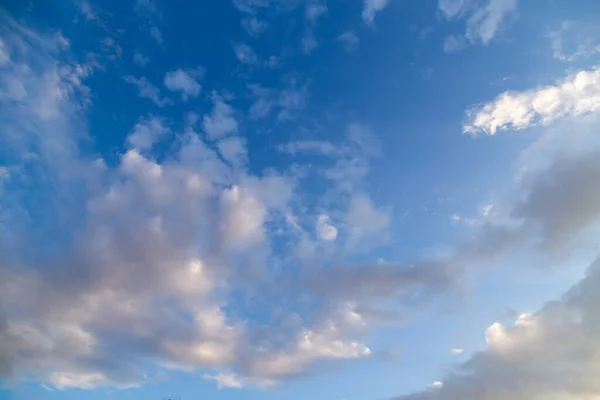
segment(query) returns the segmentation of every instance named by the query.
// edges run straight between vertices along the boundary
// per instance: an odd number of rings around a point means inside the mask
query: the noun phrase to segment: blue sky
[[[600,141],[598,137],[600,102],[600,3],[593,0],[210,0],[195,2],[85,0],[8,2],[0,10],[0,399],[365,399],[587,399],[600,395],[600,265],[597,240],[600,221]]]

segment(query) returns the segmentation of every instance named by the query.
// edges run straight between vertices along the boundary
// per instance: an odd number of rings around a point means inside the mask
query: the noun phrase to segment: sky
[[[71,0],[4,0],[0,6],[0,400],[40,399],[183,400],[201,399],[380,400],[588,400],[600,397],[600,5],[597,0]]]

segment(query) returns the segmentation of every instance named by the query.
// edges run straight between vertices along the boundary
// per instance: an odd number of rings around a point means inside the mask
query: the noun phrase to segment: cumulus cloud
[[[189,70],[177,69],[166,73],[164,80],[164,84],[170,91],[181,92],[182,99],[185,100],[190,97],[197,97],[201,91],[201,86],[197,80],[202,74],[202,69]]]
[[[467,120],[463,127],[464,132],[471,134],[483,133],[494,136],[499,130],[519,130],[538,125],[547,125],[562,117],[571,116],[578,116],[598,112],[600,108],[600,69],[596,69],[580,71],[567,77],[553,86],[546,86],[520,92],[505,92],[489,103],[471,108],[467,113]]]
[[[388,6],[390,0],[363,0],[363,6],[362,17],[364,21],[368,24],[373,24],[376,14],[384,9]]]
[[[257,385],[268,386],[306,373],[315,362],[368,357],[372,352],[364,342],[362,309],[332,295],[325,306],[301,318],[290,310],[278,311],[281,297],[274,294],[291,281],[289,276],[274,277],[265,273],[274,264],[294,262],[273,253],[272,242],[286,223],[285,214],[298,213],[302,206],[295,204],[295,178],[272,170],[255,175],[248,170],[246,141],[236,135],[237,127],[232,108],[218,95],[213,95],[214,109],[201,119],[204,132],[194,131],[200,117],[190,114],[179,130],[164,117],[150,115],[139,118],[124,141],[126,149],[110,163],[83,149],[88,140],[86,111],[91,95],[84,83],[93,68],[77,63],[63,36],[42,36],[11,23],[2,25],[5,47],[11,61],[1,77],[13,83],[0,91],[1,153],[9,171],[19,171],[23,164],[40,172],[32,175],[11,174],[0,202],[0,305],[0,372],[3,377],[38,381],[51,388],[61,388],[134,387],[156,379],[166,371],[208,369],[218,372],[205,375],[222,386]],[[315,301],[321,293],[313,286],[286,291],[290,303],[297,304],[307,296]],[[258,308],[274,318],[279,314],[285,323],[266,326],[246,316]],[[14,185],[36,188],[27,196],[44,207],[29,208]],[[169,140],[170,154],[155,158],[154,145]],[[298,103],[290,93],[282,104],[293,109]],[[240,299],[239,303],[228,301],[232,292]],[[318,275],[323,266],[315,265],[313,272]],[[359,267],[354,274],[369,276]],[[35,211],[35,219],[22,217]],[[138,86],[143,79],[129,78]],[[33,232],[25,239],[20,232]]]
[[[600,332],[600,261],[596,261],[589,267],[586,277],[560,298],[547,304],[535,314],[522,314],[511,327],[496,322],[485,331],[488,348],[477,353],[464,363],[454,366],[449,370],[441,386],[434,391],[428,391],[397,397],[396,400],[477,399],[503,399],[508,398],[522,400],[556,398],[592,398],[600,391],[598,361],[600,354],[600,344],[597,339]]]

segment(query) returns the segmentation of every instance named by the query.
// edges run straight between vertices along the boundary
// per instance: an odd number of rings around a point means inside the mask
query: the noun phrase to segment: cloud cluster
[[[356,124],[348,127],[349,145],[327,162],[329,166],[318,171],[320,179],[335,180],[344,175],[354,185],[337,188],[344,193],[336,211],[320,207],[307,210],[295,170],[250,172],[245,138],[239,136],[236,110],[216,93],[212,95],[213,108],[203,117],[190,113],[180,129],[167,117],[150,114],[139,118],[126,136],[122,153],[108,161],[88,147],[86,110],[92,100],[83,80],[95,71],[89,64],[78,64],[64,37],[39,35],[9,19],[2,24],[3,53],[10,62],[1,77],[7,83],[0,93],[2,130],[3,176],[8,176],[0,203],[0,373],[5,377],[36,380],[58,388],[133,387],[159,377],[170,369],[190,371],[209,368],[217,373],[205,375],[222,386],[269,385],[306,373],[311,365],[325,361],[368,357],[372,352],[364,342],[368,306],[380,296],[374,288],[384,280],[390,292],[418,291],[428,281],[409,275],[410,285],[404,285],[403,266],[385,266],[378,275],[366,272],[370,265],[341,266],[352,242],[362,235],[375,237],[388,228],[390,210],[376,205],[365,192],[355,190],[368,169],[368,159],[378,151],[369,128]],[[291,78],[276,97],[280,118],[288,118],[307,101],[302,88]],[[322,279],[335,281],[338,272],[348,284],[365,283],[365,291],[352,297],[342,290],[323,294],[319,285]],[[165,86],[191,96],[199,90],[181,69],[166,74]],[[146,79],[129,77],[124,80],[138,86],[141,95],[163,106],[169,102]],[[252,318],[258,310],[271,318],[267,325]],[[290,148],[300,152],[310,147],[298,143]],[[323,262],[340,266],[326,272]],[[157,156],[166,143],[170,152]]]

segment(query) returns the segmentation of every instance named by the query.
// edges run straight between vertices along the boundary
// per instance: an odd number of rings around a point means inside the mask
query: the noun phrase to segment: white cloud
[[[444,41],[443,49],[445,53],[453,54],[458,53],[463,50],[466,46],[466,41],[462,36],[456,35],[448,35]]]
[[[455,355],[459,355],[464,353],[464,349],[460,348],[454,348],[450,350],[451,354]]]
[[[352,31],[346,31],[338,36],[335,40],[341,43],[345,50],[350,53],[355,51],[359,48],[360,41],[357,35]]]
[[[10,56],[8,51],[3,40],[0,37],[0,66],[8,64],[10,61]]]
[[[160,107],[173,104],[172,100],[166,97],[161,97],[160,93],[160,89],[152,84],[147,78],[143,77],[139,78],[139,79],[132,76],[125,76],[123,79],[128,83],[135,85],[139,91],[138,96],[142,98],[146,98],[150,100],[155,104]]]
[[[144,67],[150,60],[147,56],[145,56],[141,53],[139,51],[135,51],[134,54],[133,60],[134,64]]]
[[[319,215],[317,218],[316,227],[316,231],[319,238],[326,241],[331,241],[336,239],[338,234],[338,230],[331,222],[329,216],[325,215]]]
[[[435,381],[428,387],[432,390],[437,390],[442,388],[443,386],[443,382],[439,381]]]
[[[275,108],[280,108],[277,117],[280,121],[291,120],[295,118],[297,112],[305,108],[308,100],[308,90],[309,82],[302,83],[298,77],[294,76],[286,76],[282,88],[266,88],[256,84],[248,85],[248,89],[255,100],[249,110],[249,114],[252,119],[258,119],[265,118]]]
[[[284,87],[279,91],[277,101],[276,99],[277,104],[280,108],[277,118],[281,121],[294,119],[296,112],[305,108],[308,100],[308,83],[301,83],[300,79],[292,76],[284,79]]]
[[[459,222],[461,220],[461,216],[457,214],[452,214],[450,217],[451,220],[455,222]]]
[[[354,341],[347,341],[340,337],[340,321],[330,320],[312,330],[303,330],[297,334],[294,345],[288,351],[272,354],[254,361],[249,367],[251,374],[258,383],[268,387],[276,383],[274,379],[280,376],[301,374],[305,366],[319,360],[351,359],[371,356],[371,350],[362,344]]]
[[[219,389],[224,388],[234,388],[239,389],[243,387],[243,384],[234,374],[220,373],[218,375],[214,375],[204,374],[203,378],[208,380],[212,380],[216,382]]]
[[[164,79],[164,83],[167,88],[172,91],[177,91],[182,93],[182,99],[186,101],[188,97],[197,97],[201,91],[201,86],[196,80],[201,76],[203,72],[201,68],[193,70],[188,70],[176,69],[176,70],[167,72]]]
[[[467,28],[465,37],[473,43],[480,43],[486,45],[494,38],[501,25],[510,14],[516,10],[517,6],[517,0],[489,0],[488,4],[475,11],[470,17],[467,22]]]
[[[307,3],[305,14],[306,18],[313,24],[317,24],[318,20],[326,15],[328,11],[327,5],[324,3],[317,2]]]
[[[220,154],[222,155],[223,159],[230,163],[232,166],[237,167],[241,166],[245,164],[247,159],[247,153],[245,139],[235,136],[237,137],[230,137],[220,140],[217,145]]]
[[[370,198],[365,194],[355,194],[350,200],[346,215],[346,219],[350,226],[354,236],[371,236],[382,232],[390,225],[390,216],[388,210],[381,209],[377,209]]]
[[[333,155],[341,150],[330,142],[326,141],[310,140],[304,140],[302,141],[298,141],[286,143],[286,144],[277,146],[277,150],[293,155],[300,153],[313,153],[322,154],[328,156]]]
[[[482,132],[493,136],[500,130],[514,129],[519,130],[538,125],[547,125],[562,117],[571,116],[579,116],[600,111],[600,68],[587,71],[581,71],[566,78],[559,82],[554,86],[546,86],[520,92],[505,92],[492,101],[482,106],[475,106],[467,112],[467,120],[463,127],[464,133],[475,134]]]
[[[600,52],[600,28],[596,25],[588,25],[581,22],[569,21],[565,21],[561,23],[559,28],[551,31],[548,35],[553,53],[553,57],[558,60],[572,62],[584,58],[588,58]]]
[[[90,5],[86,0],[83,0],[78,2],[78,7],[80,12],[84,17],[86,21],[92,21],[96,18],[94,13]]]
[[[260,62],[259,58],[255,52],[254,52],[253,48],[246,44],[237,44],[233,46],[236,57],[241,63],[251,65],[258,65]]]
[[[444,51],[447,53],[456,53],[462,50],[466,47],[467,43],[487,45],[492,41],[508,18],[516,12],[518,0],[487,0],[478,3],[471,0],[439,0],[438,7],[447,19],[460,18],[466,18],[466,30],[464,36],[452,35],[446,37],[444,44]]]
[[[212,98],[214,106],[212,111],[210,114],[203,117],[203,126],[204,130],[210,139],[217,139],[230,134],[237,132],[238,127],[237,122],[234,116],[234,111],[232,107],[224,102],[222,98],[214,92]]]
[[[221,202],[226,216],[221,227],[222,240],[235,246],[245,247],[251,245],[262,242],[264,238],[264,230],[263,226],[266,216],[266,209],[248,189],[235,186],[224,191],[221,198]]]
[[[126,151],[109,162],[80,151],[88,143],[86,109],[92,98],[84,83],[91,67],[72,63],[60,38],[25,40],[20,29],[17,42],[25,47],[22,61],[9,63],[1,78],[14,82],[14,88],[2,86],[0,98],[1,148],[14,151],[15,167],[21,166],[26,155],[35,148],[35,157],[25,161],[38,172],[24,178],[39,184],[24,202],[21,190],[2,194],[0,269],[0,303],[12,312],[0,315],[0,352],[2,376],[33,379],[58,388],[133,387],[158,378],[152,371],[209,369],[228,372],[212,377],[232,387],[236,383],[270,385],[311,372],[314,362],[363,358],[372,354],[363,337],[370,321],[392,315],[371,302],[397,294],[409,299],[446,288],[447,276],[434,269],[364,263],[350,266],[343,263],[345,230],[349,225],[358,232],[378,234],[388,226],[389,212],[374,204],[367,194],[355,194],[369,169],[368,159],[380,152],[369,128],[355,123],[348,127],[347,144],[333,145],[321,140],[292,142],[294,151],[332,153],[335,165],[318,176],[333,181],[333,196],[318,198],[319,208],[309,207],[292,168],[283,174],[267,169],[256,175],[246,166],[244,140],[234,135],[238,129],[234,109],[215,93],[213,110],[202,119],[205,134],[194,131],[199,121],[195,114],[185,114],[180,133],[165,137],[175,112],[163,121],[158,116],[141,118],[125,141]],[[278,255],[273,241],[294,245],[303,227],[313,236],[314,218],[318,214],[339,215],[334,257],[308,265],[297,282],[299,290],[288,290],[286,268],[274,279],[269,273],[274,266],[298,265],[299,259]],[[279,112],[295,112],[306,105],[308,83],[293,75],[270,94]],[[143,78],[126,78],[145,96],[161,105],[160,91]],[[44,204],[50,218],[30,220],[21,217],[29,204]],[[296,315],[296,303],[307,300],[323,306],[308,315]],[[43,238],[33,234],[27,241],[7,240],[7,232],[44,232]],[[276,321],[267,325],[245,317],[256,312],[269,312]],[[168,138],[168,154],[153,155],[148,149]],[[298,216],[293,235],[284,233],[287,215]],[[341,192],[339,208],[322,210],[321,206]],[[52,248],[52,260],[38,252]],[[286,298],[272,298],[274,288]],[[12,52],[12,38],[5,41]],[[291,310],[279,306],[292,303]]]
[[[164,124],[164,120],[159,117],[151,116],[148,118],[141,118],[136,124],[131,134],[127,137],[127,141],[131,146],[140,150],[150,150],[157,141],[169,132],[169,128]]]
[[[388,6],[390,0],[363,0],[363,6],[362,17],[364,21],[368,24],[373,24],[376,14],[381,11]]]
[[[310,54],[314,49],[318,47],[319,44],[312,32],[308,31],[302,39],[301,42],[302,52],[305,54]]]
[[[446,18],[450,19],[459,16],[463,13],[471,6],[472,0],[438,0],[438,6],[439,10],[443,13]]]
[[[484,205],[483,205],[480,210],[481,216],[483,216],[485,218],[489,217],[493,211],[494,209],[494,204],[490,204],[492,203]]]
[[[263,34],[268,28],[268,24],[264,21],[258,19],[254,16],[242,19],[241,26],[247,31],[250,36],[257,37]]]

